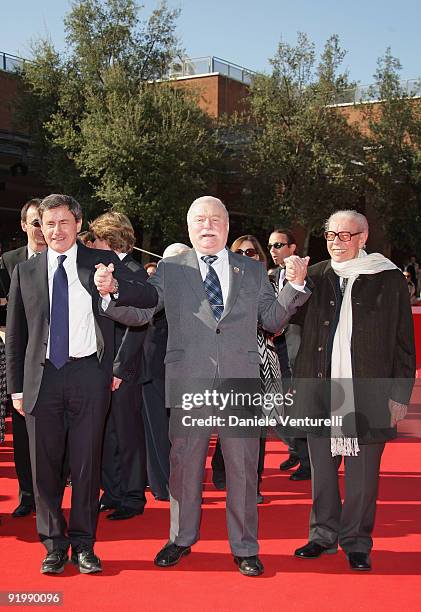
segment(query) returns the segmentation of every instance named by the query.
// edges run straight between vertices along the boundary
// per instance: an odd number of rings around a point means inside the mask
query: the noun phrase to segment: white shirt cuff
[[[12,400],[21,399],[23,398],[23,392],[19,393],[12,393],[11,396]]]
[[[101,306],[104,312],[105,311],[106,311],[111,301],[111,297],[110,294],[108,294],[102,297]]]
[[[298,291],[303,292],[305,292],[306,280],[303,285],[299,285],[295,283],[289,282],[289,283],[292,287]]]

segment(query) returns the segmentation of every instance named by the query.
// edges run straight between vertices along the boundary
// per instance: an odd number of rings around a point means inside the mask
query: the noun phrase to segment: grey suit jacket
[[[171,381],[186,381],[187,387],[192,380],[237,379],[259,379],[260,358],[257,345],[256,326],[259,321],[264,329],[273,332],[280,330],[301,305],[310,297],[310,291],[300,292],[287,284],[276,299],[264,267],[260,262],[229,252],[229,291],[223,314],[218,323],[213,316],[205,291],[196,253],[193,249],[188,252],[164,260],[159,264],[157,272],[147,281],[156,287],[159,297],[158,308],[147,310],[123,307],[142,303],[142,296],[136,297],[133,291],[121,291],[119,299],[108,306],[106,315],[129,326],[145,324],[157,310],[165,307],[168,324],[168,340],[165,360],[166,368],[166,393],[168,406],[174,405],[171,396]]]

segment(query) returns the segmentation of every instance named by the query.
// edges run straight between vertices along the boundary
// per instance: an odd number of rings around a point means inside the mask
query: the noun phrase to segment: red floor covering
[[[241,576],[233,563],[226,537],[225,514],[225,494],[215,490],[210,482],[210,470],[206,470],[201,536],[192,553],[177,566],[166,570],[155,568],[151,560],[167,538],[169,517],[168,504],[156,502],[149,494],[145,514],[123,522],[110,522],[101,514],[98,527],[96,551],[103,561],[103,574],[83,576],[70,564],[60,576],[41,575],[39,570],[44,551],[37,539],[34,516],[21,519],[12,519],[9,514],[16,504],[16,485],[10,433],[0,448],[0,488],[1,541],[0,591],[63,592],[64,605],[59,609],[84,612],[89,610],[158,611],[228,610],[232,611],[289,610],[383,610],[400,609],[410,611],[421,609],[421,440],[410,437],[388,444],[383,457],[371,574],[352,572],[342,552],[315,560],[303,560],[292,557],[293,550],[306,541],[311,494],[309,482],[294,483],[277,468],[286,457],[285,447],[279,442],[269,441],[262,489],[266,503],[259,508],[261,557],[265,567],[264,577],[254,579]],[[69,508],[70,491],[66,490],[64,507]]]

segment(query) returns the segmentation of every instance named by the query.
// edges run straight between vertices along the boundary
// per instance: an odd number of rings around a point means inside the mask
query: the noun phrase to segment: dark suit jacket
[[[0,268],[4,273],[0,274],[1,292],[2,292],[1,297],[7,297],[10,287],[10,283],[14,269],[17,264],[27,260],[28,252],[27,245],[14,250],[6,252],[0,258]]]
[[[400,270],[396,269],[369,275],[360,275],[355,281],[352,288],[352,309],[353,321],[351,347],[354,391],[358,435],[360,443],[382,442],[396,436],[396,429],[389,428],[390,416],[388,406],[389,398],[404,404],[409,404],[415,375],[415,352],[413,322],[406,282]],[[312,298],[296,315],[294,321],[302,324],[301,343],[294,369],[295,384],[302,390],[294,406],[293,416],[327,417],[331,414],[326,392],[329,387],[324,381],[329,380],[334,328],[338,323],[341,298],[337,276],[327,260],[309,267],[309,276],[313,286]]]
[[[41,383],[45,361],[49,330],[50,307],[49,300],[47,250],[38,256],[17,265],[12,277],[9,298],[9,310],[6,333],[6,349],[8,393],[23,392],[25,412],[31,413],[37,400]],[[114,356],[114,323],[99,314],[99,295],[94,284],[95,263],[113,263],[118,277],[129,281],[136,280],[136,287],[142,292],[143,298],[152,307],[157,303],[157,295],[154,288],[146,284],[147,274],[144,272],[144,281],[139,278],[139,271],[135,276],[122,264],[114,252],[90,249],[78,242],[77,261],[78,275],[83,286],[92,295],[92,309],[94,314],[98,360],[105,377],[111,379]]]
[[[146,339],[148,329],[148,325],[140,327],[128,327],[116,322],[115,327],[115,348],[116,354],[113,366],[113,375],[127,382],[139,383],[141,378],[141,369],[143,369],[143,353],[142,349]],[[145,279],[145,269],[129,254],[120,262],[125,266],[134,274],[138,274],[140,279]]]

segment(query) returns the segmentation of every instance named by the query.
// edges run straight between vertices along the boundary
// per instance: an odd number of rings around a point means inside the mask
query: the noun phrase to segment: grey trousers
[[[345,552],[370,552],[373,544],[371,536],[374,526],[379,474],[381,457],[384,449],[384,443],[378,444],[361,445],[358,456],[345,457],[345,496],[342,504],[339,488],[338,471],[342,457],[332,457],[330,449],[330,438],[318,437],[309,435],[308,439],[312,476],[312,495],[313,503],[310,518],[310,529],[309,540],[331,548],[336,548],[338,543]]]
[[[230,545],[233,556],[252,556],[258,553],[257,533],[258,529],[258,515],[256,503],[257,477],[257,469],[259,450],[259,438],[229,437],[221,435],[221,445],[225,463],[227,496],[226,503],[227,526]],[[189,546],[195,543],[199,538],[203,481],[205,463],[212,431],[193,432],[183,437],[171,435],[170,427],[171,448],[170,461],[170,510],[171,516],[170,541],[180,546]]]

